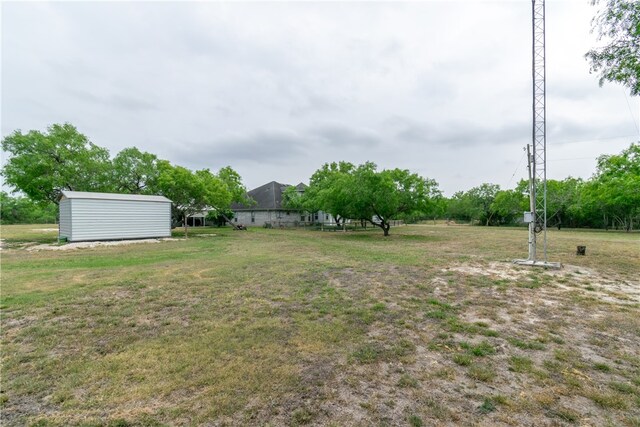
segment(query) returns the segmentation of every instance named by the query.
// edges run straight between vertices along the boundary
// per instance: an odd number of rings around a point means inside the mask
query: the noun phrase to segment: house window
[[[314,216],[314,220],[317,221],[318,221],[318,213],[316,212]]]
[[[237,224],[238,221],[238,218],[236,217],[235,216],[234,220]]]
[[[254,223],[255,223],[255,212],[252,211],[251,214],[251,222]]]
[[[300,219],[303,223],[305,220],[305,215],[301,215],[301,219]]]

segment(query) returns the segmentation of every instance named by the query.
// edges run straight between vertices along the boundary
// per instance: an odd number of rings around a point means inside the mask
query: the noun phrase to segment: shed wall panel
[[[130,201],[118,200],[83,199],[74,199],[71,206],[72,224],[72,241],[122,239],[162,237],[171,237],[171,204],[164,202]]]
[[[71,241],[72,235],[72,228],[71,209],[71,205],[72,201],[68,199],[62,199],[59,204],[59,237],[64,237]]]

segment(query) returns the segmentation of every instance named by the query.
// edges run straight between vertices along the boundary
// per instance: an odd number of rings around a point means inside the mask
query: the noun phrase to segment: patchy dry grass
[[[345,233],[254,229],[247,232],[201,228],[188,240],[79,250],[71,252],[30,252],[24,249],[27,242],[51,243],[57,233],[37,230],[44,226],[2,226],[2,387],[0,397],[4,425],[433,425],[450,424],[489,425],[638,425],[640,415],[640,241],[637,234],[565,231],[550,233],[550,260],[566,264],[562,271],[533,270],[511,264],[510,259],[526,255],[526,230],[436,225],[396,228],[388,239],[375,231]],[[586,257],[575,257],[575,245],[587,245]]]

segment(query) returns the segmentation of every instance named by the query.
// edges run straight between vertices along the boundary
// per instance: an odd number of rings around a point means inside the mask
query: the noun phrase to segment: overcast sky
[[[464,1],[316,3],[304,2],[52,2],[2,3],[2,53],[1,131],[3,137],[17,130],[45,129],[49,124],[70,122],[99,146],[107,147],[112,155],[132,145],[192,169],[233,166],[249,189],[273,180],[285,183],[308,182],[309,176],[325,162],[345,160],[357,163],[372,160],[382,168],[402,167],[437,180],[447,196],[488,181],[509,189],[527,175],[522,150],[531,138],[531,1]],[[596,75],[591,75],[583,54],[596,43],[589,24],[597,9],[586,0],[547,1],[547,67],[548,177],[558,179],[572,176],[588,178],[594,171],[597,155],[617,153],[639,138],[640,107],[638,97],[627,96],[622,86],[607,83],[600,89]]]

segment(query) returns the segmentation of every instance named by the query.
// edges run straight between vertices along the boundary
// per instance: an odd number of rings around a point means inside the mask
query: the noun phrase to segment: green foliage
[[[480,186],[472,188],[466,192],[456,192],[449,203],[449,217],[456,219],[467,221],[477,221],[488,226],[492,220],[493,216],[492,206],[500,189],[498,185],[485,183]]]
[[[607,155],[598,157],[597,170],[592,180],[585,185],[581,195],[581,201],[583,210],[590,213],[592,217],[599,216],[603,219],[604,226],[608,228],[610,224],[630,231],[634,222],[637,222],[640,216],[640,181],[640,143],[635,143],[618,155]]]
[[[49,127],[44,133],[32,130],[25,134],[18,130],[2,140],[2,149],[9,154],[9,158],[2,171],[6,184],[22,192],[35,202],[52,202],[57,204],[62,190],[87,191],[109,191],[114,188],[110,180],[110,163],[108,150],[97,146],[92,143],[71,124],[66,123],[62,125],[56,124]]]
[[[421,427],[425,424],[424,423],[420,417],[414,414],[408,417],[408,422],[410,426],[415,427]]]
[[[32,131],[25,134],[17,131],[2,140],[2,148],[10,156],[2,172],[7,184],[27,195],[30,200],[22,198],[13,199],[3,194],[3,222],[39,222],[55,220],[55,214],[47,203],[57,204],[62,190],[153,194],[162,194],[172,200],[174,216],[184,221],[190,215],[208,208],[216,209],[217,215],[228,221],[231,202],[245,202],[246,189],[242,184],[240,175],[228,166],[221,169],[216,175],[206,169],[193,172],[183,167],[171,165],[168,161],[160,160],[153,154],[140,151],[137,147],[126,148],[110,160],[108,151],[93,144],[72,125],[67,123],[63,125],[53,124],[46,132]],[[33,202],[42,204],[37,206]]]
[[[55,223],[57,216],[57,206],[52,203],[36,203],[25,197],[12,197],[4,192],[0,192],[0,223],[5,224],[20,224]]]
[[[282,207],[286,209],[301,211],[305,210],[303,194],[301,194],[295,186],[290,186],[285,189],[282,195]]]
[[[485,398],[483,402],[478,408],[479,412],[483,414],[486,414],[492,412],[496,410],[496,407],[494,403],[491,399],[487,398]]]
[[[614,228],[629,231],[635,229],[640,221],[640,149],[640,143],[634,143],[617,155],[607,155],[599,157],[596,172],[589,181],[569,177],[563,180],[547,180],[547,226],[572,227]],[[452,219],[475,222],[487,225],[522,224],[522,213],[529,210],[529,197],[528,182],[523,180],[512,190],[499,190],[496,185],[485,184],[465,192],[457,192],[448,202],[447,216]]]
[[[209,208],[214,208],[219,215],[224,215],[224,212],[229,210],[231,203],[238,198],[244,188],[240,182],[239,175],[229,167],[222,169],[217,176],[207,169],[200,170],[193,172],[186,168],[172,165],[166,161],[159,161],[158,166],[160,171],[157,182],[158,191],[173,202],[172,208],[174,212],[174,217],[181,220],[185,226],[185,235],[187,234],[186,223],[186,218],[196,213],[201,212]]]
[[[230,210],[224,210],[220,211],[216,210],[210,210],[206,216],[207,224],[212,224],[218,227],[221,227],[228,223],[230,220],[234,218],[234,212]]]
[[[240,203],[247,205],[251,203],[246,196],[247,189],[242,183],[241,176],[233,169],[229,166],[219,169],[217,176],[223,183],[230,196],[230,201]],[[219,210],[224,208],[220,205],[215,205]]]
[[[494,221],[499,224],[512,224],[514,223],[523,216],[523,212],[528,210],[529,201],[527,196],[517,189],[512,190],[506,190],[498,191],[490,207],[490,211],[492,212]]]
[[[582,180],[569,177],[562,181],[552,180],[547,180],[547,219],[549,225],[555,225],[559,230],[563,226],[574,227],[578,225],[581,212],[577,207],[578,199],[584,184]]]
[[[597,72],[600,76],[600,86],[606,81],[619,83],[627,87],[633,95],[640,95],[640,3],[636,0],[607,0],[605,6],[592,21],[593,29],[598,31],[598,41],[605,40],[609,43],[604,46],[590,50],[585,56],[590,63],[591,72]],[[592,4],[598,4],[599,0],[593,0]]]
[[[157,187],[157,182],[160,172],[158,168],[158,158],[153,154],[146,152],[142,152],[136,147],[126,148],[119,152],[112,161],[113,167],[113,189],[117,192],[121,193],[142,194],[155,194]]]
[[[354,165],[348,162],[334,163],[325,164],[311,176],[310,185],[306,190],[300,202],[301,205],[306,211],[313,212],[321,210],[331,214],[336,220],[338,227],[344,219],[348,217],[349,211],[349,181],[352,174],[355,169]]]
[[[406,170],[397,169],[377,171],[377,167],[374,163],[368,162],[356,167],[349,162],[326,164],[312,175],[310,186],[298,203],[309,211],[322,210],[330,213],[339,221],[344,218],[367,221],[382,229],[386,237],[389,233],[390,221],[404,215],[427,212],[432,198],[440,195],[435,181],[423,178]]]

